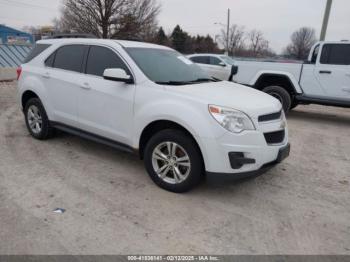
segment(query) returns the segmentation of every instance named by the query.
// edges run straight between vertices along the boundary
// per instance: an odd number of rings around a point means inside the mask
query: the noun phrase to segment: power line
[[[39,8],[50,9],[54,9],[47,6],[45,6],[33,4],[26,3],[14,0],[2,0],[5,1],[6,4],[15,4],[25,6]]]
[[[43,6],[34,4],[24,3],[19,1],[13,0],[2,0],[2,2],[0,2],[2,4],[11,5],[9,6],[26,7],[37,8],[49,10],[53,11],[57,11],[57,9],[51,8],[47,6]]]

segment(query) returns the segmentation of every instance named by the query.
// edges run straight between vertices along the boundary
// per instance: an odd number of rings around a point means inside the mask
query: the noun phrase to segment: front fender
[[[206,105],[194,102],[191,104],[185,101],[179,102],[179,100],[174,101],[165,99],[163,100],[144,105],[135,112],[135,121],[134,126],[135,128],[133,145],[134,149],[139,147],[140,138],[143,131],[148,125],[154,122],[163,120],[167,121],[171,121],[185,128],[196,140],[198,144],[201,144],[200,138],[217,138],[222,136],[226,132],[210,115],[208,109],[208,105]]]

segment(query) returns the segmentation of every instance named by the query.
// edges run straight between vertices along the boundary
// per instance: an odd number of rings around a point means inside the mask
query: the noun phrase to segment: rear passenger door
[[[321,55],[318,63],[315,69],[315,75],[318,81],[325,93],[328,99],[329,98],[346,100],[350,100],[350,44],[346,43],[341,43],[337,44],[324,44],[322,48]]]
[[[104,69],[117,68],[124,69],[130,75],[132,75],[127,65],[116,52],[108,47],[100,46],[91,46],[88,53],[85,70],[86,74],[83,80],[79,84],[85,87],[79,91],[78,112],[80,126],[82,130],[126,144],[130,144],[130,131],[132,126],[133,112],[133,106],[135,90],[135,85],[122,82],[118,82],[104,79],[103,76]]]
[[[80,84],[79,84],[84,76],[82,73],[82,69],[85,52],[87,51],[87,46],[83,45],[67,45],[60,48],[50,56],[48,58],[45,62],[46,67],[42,76],[45,82],[45,86],[48,92],[49,99],[53,109],[53,121],[68,125],[74,127],[79,127],[78,118],[78,96],[80,89]]]

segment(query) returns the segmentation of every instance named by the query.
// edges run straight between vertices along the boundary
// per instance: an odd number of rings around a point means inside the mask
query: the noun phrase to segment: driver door
[[[350,44],[346,43],[339,43],[337,44],[324,44],[322,50],[321,56],[318,62],[314,73],[318,81],[322,88],[325,92],[326,97],[332,99],[341,99],[350,100]]]
[[[90,46],[87,57],[84,80],[80,83],[81,87],[78,102],[78,118],[81,129],[90,133],[98,135],[121,143],[130,144],[130,131],[132,127],[133,111],[135,85],[122,82],[118,82],[104,79],[103,74],[105,69],[118,68],[125,70],[131,76],[130,70],[116,52],[109,48],[101,46]]]

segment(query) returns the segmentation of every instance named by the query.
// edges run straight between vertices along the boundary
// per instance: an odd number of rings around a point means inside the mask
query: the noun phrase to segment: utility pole
[[[227,27],[226,38],[226,44],[223,45],[226,45],[225,48],[226,49],[225,52],[226,55],[229,55],[229,45],[230,29],[230,9],[228,9],[227,18],[227,24],[219,23],[220,22],[216,22],[213,24],[223,26],[223,28]]]
[[[227,24],[227,37],[226,41],[227,39],[226,44],[226,55],[229,55],[229,43],[230,27],[230,9],[228,9]]]
[[[322,28],[320,37],[320,41],[324,41],[326,37],[327,30],[330,14],[333,0],[327,0],[326,8],[324,16]]]

